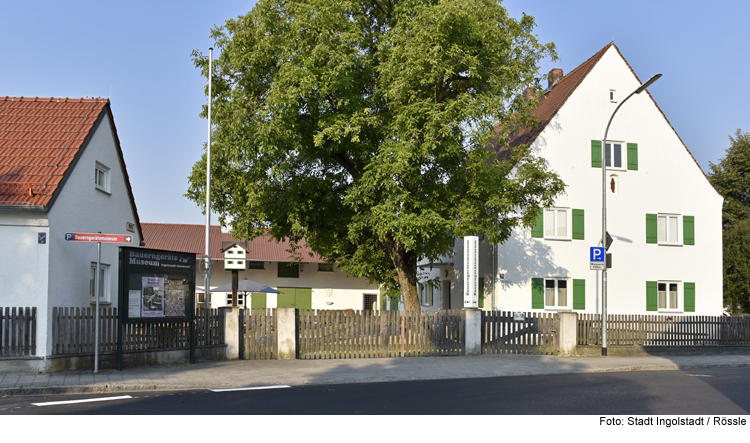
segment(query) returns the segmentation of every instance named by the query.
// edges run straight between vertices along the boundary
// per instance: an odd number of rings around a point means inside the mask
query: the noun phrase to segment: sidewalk
[[[48,374],[0,373],[0,396],[9,395],[108,392],[150,390],[202,389],[232,388],[277,385],[305,385],[469,378],[508,376],[648,370],[696,370],[712,368],[750,367],[750,355],[599,357],[564,357],[529,355],[485,355],[470,357],[421,357],[374,359],[237,361],[238,360],[127,369],[122,371],[78,372]]]

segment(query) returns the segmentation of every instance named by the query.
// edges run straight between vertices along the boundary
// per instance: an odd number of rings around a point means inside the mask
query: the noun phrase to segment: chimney
[[[563,75],[563,70],[558,68],[555,68],[551,69],[548,75],[548,90],[551,90],[556,81],[562,79]]]
[[[523,92],[523,98],[526,100],[532,99],[535,95],[534,89],[531,87],[527,87]]]

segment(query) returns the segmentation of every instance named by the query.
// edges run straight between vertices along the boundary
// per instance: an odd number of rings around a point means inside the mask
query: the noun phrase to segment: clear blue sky
[[[197,116],[206,100],[204,93],[205,82],[191,63],[190,53],[194,48],[206,53],[213,42],[208,37],[211,28],[250,10],[256,1],[130,1],[124,2],[78,1],[44,1],[4,2],[0,35],[4,51],[0,68],[0,96],[81,97],[111,95],[112,108],[141,220],[147,222],[204,224],[205,220],[198,207],[183,197],[192,165],[200,157],[207,135],[207,122]],[[750,112],[746,99],[750,58],[747,33],[750,2],[744,1],[532,1],[510,0],[503,3],[513,17],[519,18],[523,12],[536,18],[538,39],[557,44],[560,62],[545,61],[541,67],[542,74],[557,66],[568,72],[613,40],[642,81],[659,71],[665,75],[649,91],[701,166],[707,171],[709,162],[717,163],[729,145],[728,136],[740,128],[750,132]]]

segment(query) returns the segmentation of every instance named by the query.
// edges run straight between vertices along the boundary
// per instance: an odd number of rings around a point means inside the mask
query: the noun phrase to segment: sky
[[[185,198],[191,168],[202,155],[207,138],[207,121],[198,116],[207,99],[204,90],[206,83],[192,63],[191,53],[195,49],[207,54],[214,41],[208,37],[212,28],[253,9],[256,1],[142,1],[112,2],[76,1],[5,2],[0,35],[4,51],[0,64],[0,96],[53,97],[109,97],[130,180],[141,222],[205,224],[201,208]],[[643,82],[657,72],[664,76],[648,90],[705,172],[710,162],[719,163],[738,127],[750,133],[750,109],[747,105],[745,80],[750,72],[747,25],[750,14],[750,1],[586,1],[508,0],[502,3],[516,20],[524,14],[535,16],[538,41],[556,43],[560,61],[543,60],[539,69],[543,75],[553,68],[562,68],[566,74],[613,40]],[[217,215],[212,215],[212,224],[217,224]]]

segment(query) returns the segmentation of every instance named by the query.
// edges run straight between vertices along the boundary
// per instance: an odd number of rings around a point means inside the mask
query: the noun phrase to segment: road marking
[[[56,405],[71,404],[91,402],[106,401],[114,400],[129,399],[133,397],[126,395],[124,396],[111,397],[101,398],[97,398],[77,400],[63,401],[50,402],[40,403],[32,403],[32,405],[37,406],[47,406]]]
[[[685,374],[686,376],[697,377],[713,377],[712,375],[700,374]]]
[[[226,392],[236,391],[259,390],[269,389],[288,388],[292,387],[288,385],[275,385],[273,386],[253,387],[237,388],[215,389],[209,390],[212,392]]]

